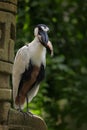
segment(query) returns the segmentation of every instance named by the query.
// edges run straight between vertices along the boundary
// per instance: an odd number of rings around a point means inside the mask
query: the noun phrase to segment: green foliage
[[[33,38],[33,30],[36,24],[43,23],[49,26],[50,30],[49,35],[49,37],[53,44],[54,48],[54,57],[50,59],[49,53],[47,56],[47,60],[46,77],[44,81],[41,85],[39,92],[37,96],[29,105],[31,109],[32,112],[42,116],[45,120],[48,126],[49,130],[73,130],[72,126],[68,128],[70,121],[67,117],[71,117],[72,121],[72,123],[74,119],[74,123],[71,125],[75,125],[76,129],[85,123],[87,123],[87,51],[86,47],[87,41],[87,6],[87,1],[85,0],[72,0],[74,1],[68,0],[43,0],[45,1],[39,0],[19,0],[18,4],[17,27],[17,42],[15,47],[15,51],[19,48],[24,45],[25,42],[30,42]]]

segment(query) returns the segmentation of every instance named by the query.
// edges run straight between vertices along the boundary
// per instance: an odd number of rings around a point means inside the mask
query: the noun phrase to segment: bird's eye
[[[39,31],[42,31],[42,28],[39,28]]]

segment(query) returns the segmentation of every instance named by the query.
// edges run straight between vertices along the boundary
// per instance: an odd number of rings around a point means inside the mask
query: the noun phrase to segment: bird
[[[44,78],[45,77],[46,63],[46,55],[47,49],[50,53],[52,57],[53,55],[53,46],[50,40],[49,39],[48,35],[49,27],[47,25],[43,24],[39,24],[35,26],[34,31],[34,40],[29,43],[21,47],[17,52],[14,60],[13,67],[12,75],[13,89],[13,100],[14,108],[22,112],[25,105],[26,103],[27,105],[27,113],[29,110],[28,105],[37,94],[39,89],[40,84]]]

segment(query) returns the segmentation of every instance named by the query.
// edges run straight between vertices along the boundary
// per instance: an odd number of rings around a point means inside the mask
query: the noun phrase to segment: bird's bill
[[[53,47],[51,42],[49,40],[46,47],[50,52],[51,56],[53,56]]]
[[[42,45],[46,47],[46,46],[48,42],[48,35],[46,31],[43,31],[39,33],[39,37],[40,41],[42,44]]]
[[[52,57],[53,55],[53,48],[52,44],[49,40],[48,35],[46,31],[43,31],[39,33],[39,39],[42,45],[47,48],[48,52],[49,50]]]

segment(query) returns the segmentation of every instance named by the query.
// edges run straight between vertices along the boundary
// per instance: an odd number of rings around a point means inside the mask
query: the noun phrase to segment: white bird
[[[30,102],[37,93],[38,91],[40,82],[43,80],[45,72],[46,62],[46,48],[51,51],[51,55],[53,55],[53,48],[51,43],[48,38],[47,32],[49,29],[46,25],[42,24],[39,24],[35,27],[34,32],[35,37],[34,40],[32,42],[20,48],[17,53],[15,57],[14,63],[13,66],[12,81],[13,79],[13,95],[14,107],[20,110],[21,112],[23,108],[25,103],[27,102],[27,112],[28,110],[28,102]]]

